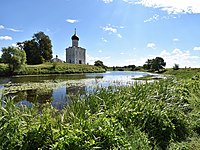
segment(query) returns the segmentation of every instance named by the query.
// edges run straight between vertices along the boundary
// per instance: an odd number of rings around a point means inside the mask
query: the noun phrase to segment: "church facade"
[[[73,36],[71,38],[72,42],[72,46],[67,48],[66,49],[66,61],[67,63],[78,64],[86,64],[86,49],[85,49],[81,47],[79,47],[78,42],[79,42],[79,38],[76,34],[76,29],[75,32]]]

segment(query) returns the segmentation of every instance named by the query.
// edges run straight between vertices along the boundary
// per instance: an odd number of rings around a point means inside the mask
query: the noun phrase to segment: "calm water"
[[[57,75],[35,76],[25,76],[6,78],[0,78],[0,91],[2,91],[8,96],[15,96],[15,101],[19,104],[24,104],[30,106],[34,103],[44,103],[49,102],[53,106],[58,109],[62,109],[67,103],[71,96],[79,94],[83,94],[93,90],[94,88],[99,86],[104,87],[116,85],[117,86],[122,86],[136,82],[133,78],[135,78],[149,75],[150,74],[141,72],[119,71],[109,71],[111,72],[101,73],[84,74],[62,75]]]

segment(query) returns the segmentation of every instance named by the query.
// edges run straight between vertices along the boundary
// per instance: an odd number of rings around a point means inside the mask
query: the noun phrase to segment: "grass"
[[[197,75],[195,78],[180,80],[172,78],[165,80],[156,81],[151,83],[141,84],[136,83],[131,86],[123,87],[109,87],[106,89],[99,87],[94,93],[90,93],[84,96],[71,97],[69,104],[61,111],[55,109],[48,103],[42,106],[33,106],[29,108],[25,106],[16,106],[12,99],[7,99],[1,98],[0,113],[0,149],[68,149],[72,150],[87,149],[131,149],[136,150],[140,149],[144,150],[155,149],[184,149],[193,150],[200,149],[199,139],[200,133],[200,79]]]
[[[16,71],[12,74],[17,75],[33,75],[50,74],[65,74],[82,73],[90,73],[101,72],[105,72],[105,70],[103,68],[90,65],[79,64],[75,64],[59,63],[43,63],[45,64],[35,65],[26,65],[24,66],[19,70]],[[4,64],[0,64],[0,75],[2,76],[9,75],[9,72],[8,65]]]
[[[194,77],[194,75],[195,75],[200,73],[200,68],[181,68],[177,70],[173,70],[171,67],[169,70],[168,68],[166,72],[163,73],[167,75],[173,75],[177,77],[175,78],[182,79],[190,79]]]

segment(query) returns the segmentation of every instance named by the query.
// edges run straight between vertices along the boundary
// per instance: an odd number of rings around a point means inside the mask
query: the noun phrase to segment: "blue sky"
[[[15,46],[16,42],[20,42],[31,39],[34,33],[42,31],[51,38],[53,49],[53,55],[65,60],[65,48],[71,46],[71,37],[74,33],[74,28],[77,28],[77,34],[80,38],[79,45],[87,49],[87,62],[92,65],[95,60],[102,60],[106,66],[143,65],[147,59],[151,59],[157,57],[163,57],[167,64],[167,67],[171,67],[176,63],[183,67],[200,67],[200,0],[113,0],[28,0],[1,0],[0,11],[0,48],[10,46]]]

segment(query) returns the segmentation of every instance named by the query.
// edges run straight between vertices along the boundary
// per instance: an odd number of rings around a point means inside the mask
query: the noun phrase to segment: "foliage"
[[[101,67],[105,69],[108,67],[104,65],[102,61],[98,60],[94,62],[94,66],[96,66]]]
[[[178,64],[174,64],[173,69],[174,70],[178,70],[179,69],[179,65]]]
[[[134,149],[142,149],[146,150],[153,149],[199,149],[199,134],[198,130],[200,127],[199,119],[200,101],[200,76],[196,75],[194,79],[182,80],[180,81],[173,78],[157,82],[141,84],[136,83],[131,86],[123,87],[108,87],[107,89],[99,87],[94,93],[88,93],[87,95],[79,97],[72,97],[68,104],[63,110],[59,111],[55,109],[49,104],[41,106],[33,106],[29,108],[24,106],[16,106],[12,99],[2,99],[0,106],[0,149]]]
[[[44,62],[45,61],[49,61],[51,60],[53,56],[52,55],[52,46],[50,38],[42,32],[38,32],[33,35],[33,39],[22,42],[17,43],[19,47],[20,47],[26,52],[27,58],[27,64],[32,64],[30,65],[36,64],[40,64]]]
[[[2,57],[1,55],[2,60],[4,63],[8,63],[9,69],[11,73],[15,71],[16,70],[20,69],[25,63],[26,61],[26,53],[22,50],[19,49],[15,47],[11,47],[5,48],[6,47],[2,48]]]
[[[156,57],[155,59],[148,59],[143,66],[143,68],[151,71],[160,71],[158,70],[162,69],[166,66],[166,62],[164,62],[164,59],[160,57]]]

